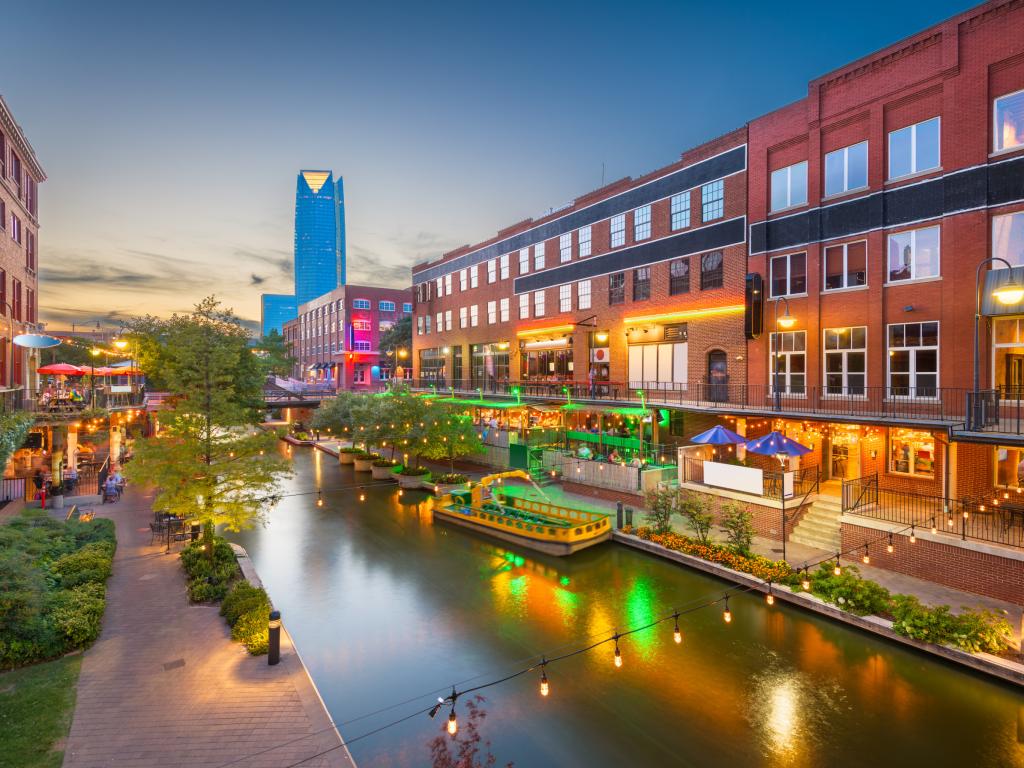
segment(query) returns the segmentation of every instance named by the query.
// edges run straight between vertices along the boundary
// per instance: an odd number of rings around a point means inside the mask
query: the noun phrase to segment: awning
[[[565,349],[569,347],[569,337],[556,339],[525,342],[522,348],[529,351],[534,350]]]
[[[997,291],[1012,281],[1018,286],[1024,286],[1024,266],[1018,266],[1008,270],[1004,267],[988,271],[985,275],[984,285],[982,295],[982,315],[989,316],[1000,316],[1024,314],[1024,298],[1020,301],[1010,304],[1005,304],[994,295]]]

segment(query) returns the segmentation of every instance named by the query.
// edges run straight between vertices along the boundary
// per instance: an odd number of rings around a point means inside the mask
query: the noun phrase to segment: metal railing
[[[842,510],[844,514],[854,514],[906,526],[915,526],[918,531],[931,530],[944,536],[982,541],[1018,548],[1024,548],[1024,505],[1005,502],[993,505],[990,499],[958,499],[877,488],[877,477],[867,477],[843,481]]]
[[[493,381],[478,390],[471,379],[453,380],[439,379],[411,379],[410,386],[417,391],[435,391],[440,395],[486,395],[517,396],[524,399],[562,400],[568,397],[578,402],[645,403],[652,406],[680,406],[731,413],[782,414],[892,420],[928,421],[945,425],[962,423],[967,420],[969,391],[961,388],[937,388],[917,389],[882,387],[806,387],[775,393],[770,386],[699,382],[682,385],[657,382],[631,382],[552,380]]]

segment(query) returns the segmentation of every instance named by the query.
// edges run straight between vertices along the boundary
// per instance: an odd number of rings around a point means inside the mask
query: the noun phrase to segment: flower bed
[[[632,528],[628,527],[622,528],[623,532],[679,552],[719,564],[737,571],[749,574],[766,581],[781,582],[793,573],[792,567],[782,561],[774,561],[759,555],[745,556],[724,545],[713,544],[705,545],[688,537],[675,533],[658,534],[648,527]]]

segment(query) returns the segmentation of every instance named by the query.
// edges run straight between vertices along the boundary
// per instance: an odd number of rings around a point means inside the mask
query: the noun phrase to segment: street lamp
[[[982,269],[986,265],[997,262],[1004,264],[1009,271],[1009,279],[999,287],[993,290],[992,296],[1003,305],[1013,305],[1019,303],[1024,297],[1024,287],[1017,282],[1013,275],[1013,266],[1006,260],[1000,257],[992,256],[987,258],[980,262],[976,270],[976,311],[974,321],[973,396],[973,405],[972,418],[973,426],[977,427],[979,418],[978,408],[980,385],[980,326],[982,295],[981,279]]]
[[[91,367],[91,392],[90,407],[95,408],[96,404],[95,373],[95,360],[101,353],[100,349],[94,347],[90,349],[90,355],[92,356]]]
[[[775,410],[781,410],[781,392],[779,384],[779,373],[778,369],[779,349],[781,345],[781,339],[778,333],[779,329],[789,330],[795,325],[796,319],[790,312],[789,300],[784,296],[774,298],[774,314],[775,332],[773,336],[775,349],[771,349],[773,368],[773,398],[775,402]],[[785,314],[780,318],[778,312],[780,302],[785,304]]]

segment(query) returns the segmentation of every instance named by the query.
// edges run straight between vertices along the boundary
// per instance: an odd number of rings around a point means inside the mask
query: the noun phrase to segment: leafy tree
[[[396,354],[401,348],[411,353],[412,347],[412,317],[407,315],[403,317],[389,328],[380,334],[378,345],[380,350],[384,352],[390,351]]]
[[[723,511],[722,526],[725,530],[728,543],[740,554],[749,556],[754,536],[753,517],[749,508],[737,503],[729,503]]]
[[[0,467],[5,467],[13,453],[22,446],[31,427],[34,422],[34,418],[31,414],[20,411],[0,414]]]
[[[255,345],[252,350],[263,367],[266,373],[284,377],[290,376],[296,361],[290,354],[285,338],[277,329],[271,329],[270,333],[262,337]]]
[[[431,409],[431,418],[425,430],[427,442],[421,452],[423,457],[435,460],[447,459],[450,472],[454,473],[454,459],[486,452],[470,416],[450,413],[438,406]]]
[[[233,531],[262,521],[268,498],[277,493],[279,479],[291,470],[274,452],[276,436],[252,429],[260,411],[263,373],[248,345],[248,335],[234,314],[211,297],[198,304],[192,313],[163,320],[147,316],[133,323],[130,331],[136,339],[143,368],[159,372],[171,396],[169,409],[160,412],[160,435],[141,442],[128,469],[132,480],[157,487],[156,508],[188,518],[198,517],[203,523],[207,551],[212,558],[214,526],[223,525]]]
[[[714,521],[714,515],[707,510],[705,502],[694,493],[681,489],[677,489],[679,496],[678,506],[679,512],[700,543],[706,545],[711,543],[710,531]]]
[[[680,495],[678,489],[665,487],[659,487],[646,492],[645,503],[648,511],[646,517],[655,533],[662,534],[671,532],[671,520],[673,515],[679,514],[679,505]]]

